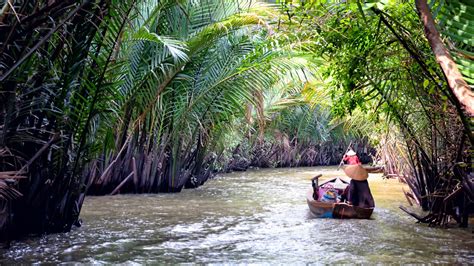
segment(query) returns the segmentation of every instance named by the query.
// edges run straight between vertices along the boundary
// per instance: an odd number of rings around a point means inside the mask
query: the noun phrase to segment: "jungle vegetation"
[[[204,1],[135,0],[27,1],[2,1],[0,16],[0,210],[0,234],[4,240],[23,235],[69,231],[77,222],[85,195],[93,194],[176,192],[201,185],[219,171],[244,170],[250,167],[283,167],[337,164],[349,141],[370,160],[377,147],[377,159],[386,164],[386,174],[398,176],[411,186],[406,198],[431,212],[427,217],[416,217],[421,221],[444,226],[450,216],[465,226],[474,198],[469,151],[474,141],[472,130],[473,40],[473,0],[433,1],[416,0],[416,5],[408,1],[359,1],[339,3],[327,0],[283,1],[273,4],[255,1],[208,0]],[[441,61],[439,51],[450,54],[454,61]],[[444,39],[432,38],[439,31]]]

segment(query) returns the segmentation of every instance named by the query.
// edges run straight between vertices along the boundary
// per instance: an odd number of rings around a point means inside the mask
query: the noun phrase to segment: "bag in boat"
[[[325,184],[324,186],[319,188],[319,193],[318,193],[320,196],[318,200],[324,202],[336,202],[338,196],[338,192],[337,191],[333,186],[332,184]]]

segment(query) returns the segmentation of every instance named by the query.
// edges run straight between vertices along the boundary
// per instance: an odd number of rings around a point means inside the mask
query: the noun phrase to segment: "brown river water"
[[[379,175],[370,175],[369,180],[376,203],[376,208],[371,220],[352,220],[318,219],[311,216],[306,203],[305,192],[311,187],[309,179],[318,173],[323,173],[326,178],[340,174],[334,167],[312,167],[306,168],[254,170],[222,175],[208,182],[200,188],[176,194],[106,196],[87,198],[82,211],[83,226],[68,233],[51,235],[14,242],[9,250],[0,250],[0,263],[68,262],[73,263],[241,263],[271,263],[288,264],[323,263],[474,263],[474,238],[473,229],[439,229],[417,224],[415,220],[399,210],[398,205],[407,204],[401,190],[402,184],[395,180],[382,180]]]

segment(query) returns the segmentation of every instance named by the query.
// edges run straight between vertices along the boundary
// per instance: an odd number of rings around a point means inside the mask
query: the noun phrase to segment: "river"
[[[75,228],[71,233],[55,234],[13,242],[10,250],[0,250],[0,263],[23,262],[27,263],[44,262],[127,263],[264,263],[410,263],[474,263],[474,241],[472,229],[439,229],[417,224],[415,220],[398,209],[399,204],[407,204],[401,190],[403,185],[395,180],[382,180],[379,175],[370,175],[369,180],[376,203],[376,208],[371,220],[314,219],[310,214],[305,199],[305,192],[310,186],[310,178],[320,172],[327,177],[338,175],[334,167],[312,167],[306,168],[254,170],[221,175],[197,189],[187,190],[177,194],[129,195],[90,197],[86,199],[81,215],[84,222],[82,228]]]

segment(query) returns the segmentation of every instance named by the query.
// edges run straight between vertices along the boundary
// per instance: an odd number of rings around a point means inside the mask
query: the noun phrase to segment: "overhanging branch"
[[[436,25],[427,4],[426,0],[416,0],[415,3],[421,20],[423,24],[426,37],[432,49],[437,61],[440,65],[446,77],[449,87],[462,106],[470,117],[474,117],[474,94],[459,71],[456,64],[449,53],[442,41],[440,35],[435,26]]]

